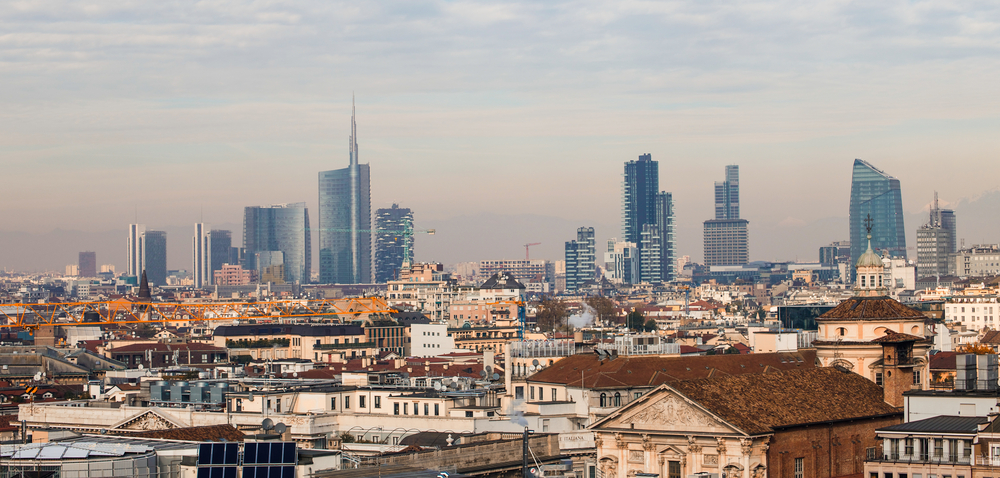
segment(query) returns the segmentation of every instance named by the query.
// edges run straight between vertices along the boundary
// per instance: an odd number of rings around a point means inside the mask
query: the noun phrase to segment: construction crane
[[[349,228],[309,228],[308,231],[326,231],[352,233],[350,232],[380,234],[391,234],[403,236],[403,267],[410,265],[410,253],[409,240],[415,234],[425,234],[432,235],[436,234],[436,229],[430,229],[416,230],[412,228],[412,224],[407,221],[406,226],[403,230],[375,230],[363,229],[353,230]]]
[[[685,285],[683,286],[679,286],[678,289],[683,289],[685,296],[685,315],[690,317],[690,306],[689,301],[690,287]]]
[[[0,328],[20,327],[33,331],[43,327],[57,326],[133,324],[252,319],[269,320],[337,315],[387,314],[397,312],[389,307],[385,299],[378,297],[362,298],[309,300],[289,300],[250,302],[193,303],[135,302],[125,299],[112,301],[29,304],[0,304]]]
[[[524,245],[526,253],[525,258],[526,256],[526,261],[530,260],[529,255],[529,248],[532,246],[540,245],[542,243],[528,243]]]

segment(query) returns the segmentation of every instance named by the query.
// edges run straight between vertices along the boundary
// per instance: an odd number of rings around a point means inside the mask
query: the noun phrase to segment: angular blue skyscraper
[[[259,265],[257,261],[258,253],[281,252],[283,259],[285,282],[290,283],[308,284],[311,277],[311,244],[308,211],[305,203],[286,204],[245,208],[244,225],[245,268],[257,270]]]
[[[320,282],[346,284],[371,283],[371,251],[370,168],[368,164],[359,164],[355,113],[352,100],[351,134],[349,140],[350,162],[348,168],[319,172],[319,252]]]
[[[852,267],[866,250],[867,246],[865,219],[869,214],[873,221],[871,246],[883,255],[887,254],[892,257],[907,258],[900,184],[899,180],[889,175],[860,159],[855,159],[853,169],[850,203],[850,225],[851,261]]]

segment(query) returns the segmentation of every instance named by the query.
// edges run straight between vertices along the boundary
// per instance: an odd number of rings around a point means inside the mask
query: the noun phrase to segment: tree
[[[994,354],[993,348],[988,345],[977,342],[964,345],[958,348],[958,353],[967,354],[983,355]]]
[[[615,302],[611,299],[601,296],[597,296],[586,299],[586,304],[593,308],[600,323],[603,324],[607,323],[615,318],[616,308]]]
[[[148,323],[143,323],[137,327],[135,331],[136,336],[142,338],[151,338],[158,332],[153,326]]]
[[[567,305],[562,300],[543,297],[540,302],[536,313],[536,326],[547,332],[552,331],[561,330],[566,328],[566,320],[569,316]]]
[[[648,331],[654,331],[658,330],[658,326],[656,322],[653,318],[648,318],[645,322],[643,326],[643,330]]]
[[[645,323],[645,319],[642,313],[638,310],[633,309],[626,317],[626,326],[631,330],[638,332],[643,330]]]

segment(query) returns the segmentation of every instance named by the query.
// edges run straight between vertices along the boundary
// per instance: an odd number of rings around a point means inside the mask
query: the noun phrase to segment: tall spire
[[[353,166],[358,164],[358,156],[357,135],[355,113],[355,100],[353,92],[352,94],[352,106],[351,127],[351,131],[349,143],[350,159],[350,165]]]

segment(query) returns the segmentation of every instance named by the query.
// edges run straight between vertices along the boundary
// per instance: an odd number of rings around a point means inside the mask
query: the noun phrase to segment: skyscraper
[[[128,228],[127,245],[127,251],[126,274],[138,278],[141,276],[143,268],[143,251],[141,247],[141,238],[145,231],[145,226],[142,224],[130,224]]]
[[[868,242],[863,221],[870,215],[875,225],[870,245],[884,256],[903,258],[907,257],[900,184],[899,180],[889,175],[860,159],[855,159],[853,166],[849,216],[850,224],[851,262],[852,267],[866,250]]]
[[[80,252],[78,256],[78,272],[81,277],[97,277],[97,269],[96,252]]]
[[[672,194],[659,190],[658,173],[658,162],[651,160],[651,154],[639,155],[638,161],[625,162],[623,186],[623,213],[622,230],[624,241],[636,244],[639,255],[647,266],[641,268],[638,280],[654,283],[668,281],[674,277],[674,224]],[[657,251],[642,251],[648,245]]]
[[[143,268],[145,271],[149,282],[157,286],[162,286],[166,285],[167,270],[167,233],[164,231],[154,231],[150,230],[143,233],[140,240],[143,253]]]
[[[917,231],[917,277],[940,276],[948,275],[949,269],[949,256],[956,251],[956,222],[954,212],[948,209],[943,210],[939,208],[937,193],[935,191],[934,200],[930,209],[930,219],[928,223],[920,227]]]
[[[343,169],[319,172],[319,200],[320,282],[348,284],[371,282],[371,237],[370,168],[368,164],[359,164],[355,112],[352,102],[351,133],[349,139],[349,149],[350,161],[348,167]]]
[[[596,278],[596,245],[593,227],[580,227],[577,231],[577,239],[573,241],[566,241],[565,246],[566,276],[566,291],[575,291],[584,283]]]
[[[412,262],[414,241],[412,233],[407,236],[401,233],[413,230],[413,214],[409,208],[399,208],[397,204],[393,204],[391,208],[381,208],[376,211],[375,220],[375,282],[380,283],[398,279],[398,272],[401,268],[404,261],[404,242],[409,251],[409,257]]]
[[[715,219],[704,221],[704,263],[708,266],[742,265],[749,262],[749,244],[748,221],[740,218],[739,191],[739,165],[727,165],[725,169],[725,181],[715,183]]]
[[[259,251],[282,251],[285,282],[305,284],[309,283],[311,275],[311,242],[309,232],[309,223],[308,210],[304,202],[287,204],[245,208],[244,221],[244,268],[249,269],[258,269],[256,258]]]
[[[192,256],[193,260],[192,269],[193,280],[195,288],[201,288],[212,284],[212,276],[210,260],[209,236],[204,223],[195,223],[195,234],[192,240]]]
[[[207,279],[210,283],[214,283],[214,275],[215,271],[221,270],[224,264],[239,265],[238,258],[233,259],[232,236],[231,231],[227,230],[210,230],[208,239],[209,243],[208,247],[210,268]]]

